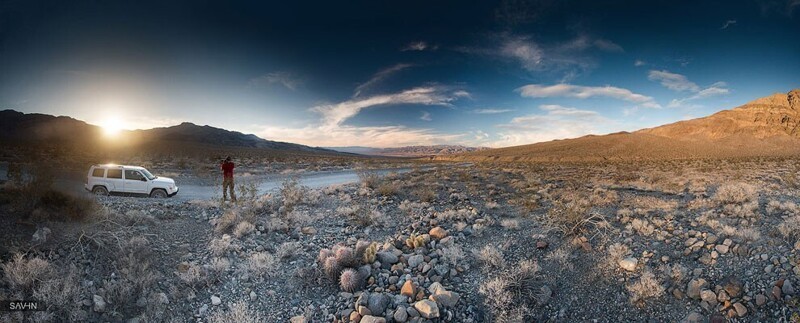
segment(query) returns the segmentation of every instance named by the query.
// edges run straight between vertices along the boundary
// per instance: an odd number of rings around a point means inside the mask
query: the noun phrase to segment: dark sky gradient
[[[71,116],[100,124],[118,118],[126,128],[163,126],[188,121],[254,133],[266,138],[326,146],[392,146],[445,143],[502,146],[646,127],[705,115],[774,93],[800,87],[800,0],[698,1],[516,1],[466,3],[462,1],[229,2],[3,1],[0,10],[0,108]]]

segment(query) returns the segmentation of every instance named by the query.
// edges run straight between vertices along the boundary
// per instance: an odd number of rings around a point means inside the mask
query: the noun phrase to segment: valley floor
[[[39,321],[318,322],[502,322],[649,321],[688,322],[724,321],[799,322],[800,318],[800,173],[799,160],[751,159],[603,164],[443,164],[399,174],[362,174],[358,183],[310,189],[288,179],[275,194],[261,195],[246,188],[259,185],[242,180],[239,203],[223,203],[217,199],[191,200],[120,197],[89,197],[94,215],[79,220],[58,218],[52,214],[58,208],[39,206],[28,216],[21,216],[17,192],[10,183],[0,193],[2,246],[0,250],[0,299],[43,299],[49,310],[35,313],[0,312],[0,321]]]

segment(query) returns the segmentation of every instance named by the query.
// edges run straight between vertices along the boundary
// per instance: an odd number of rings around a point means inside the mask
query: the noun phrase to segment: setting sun
[[[122,128],[122,122],[117,118],[108,118],[100,123],[99,125],[103,130],[104,135],[111,137],[118,135]]]

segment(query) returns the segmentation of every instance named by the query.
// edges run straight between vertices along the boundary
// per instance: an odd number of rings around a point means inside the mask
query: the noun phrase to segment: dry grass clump
[[[496,276],[481,283],[479,291],[484,297],[484,301],[492,316],[493,321],[500,322],[514,322],[531,321],[532,308],[536,305],[538,299],[551,296],[549,295],[541,295],[550,290],[544,288],[541,282],[538,263],[531,260],[525,260],[500,272]]]
[[[414,191],[414,196],[421,202],[430,203],[434,201],[438,198],[438,196],[436,192],[432,187],[428,186],[423,186]]]
[[[640,235],[645,236],[649,236],[653,234],[655,230],[655,228],[648,220],[644,219],[637,219],[639,218],[631,220],[631,225],[632,229],[639,233]]]
[[[359,179],[362,187],[367,188],[373,189],[377,187],[382,180],[381,176],[375,172],[371,172],[367,170],[360,170],[356,173]]]
[[[778,232],[783,236],[788,239],[795,239],[800,238],[800,215],[796,215],[787,218],[780,223],[777,227]]]
[[[608,271],[613,271],[619,267],[619,262],[631,254],[631,252],[628,246],[624,244],[620,243],[615,243],[608,246],[607,251],[607,257],[601,262],[601,266]]]
[[[500,223],[502,227],[503,227],[510,230],[518,230],[520,226],[519,221],[520,220],[514,219],[502,219]]]
[[[496,247],[492,245],[486,245],[481,250],[473,249],[472,252],[478,261],[484,268],[486,270],[500,269],[505,267],[506,263],[503,255],[501,251]]]
[[[757,199],[757,192],[755,187],[749,184],[743,183],[726,183],[719,186],[713,199],[722,205],[729,204],[743,204]]]
[[[42,281],[52,273],[54,269],[47,260],[36,257],[25,259],[23,254],[16,254],[11,261],[0,265],[3,270],[5,280],[12,289],[26,293],[31,291],[35,283]]]
[[[360,205],[352,205],[348,206],[341,206],[337,208],[336,212],[340,215],[348,218],[357,225],[363,227],[374,225],[382,226],[388,223],[389,220],[384,213],[378,210],[376,206]]]
[[[137,300],[141,298],[146,298],[152,294],[158,292],[158,282],[162,279],[162,275],[152,264],[152,260],[154,256],[149,241],[141,237],[132,237],[121,250],[125,254],[116,261],[115,266],[119,273],[116,277],[104,281],[105,295],[101,295],[106,299],[112,309],[117,311],[134,310],[132,304],[136,304]]]
[[[591,236],[602,233],[610,228],[608,222],[602,214],[590,211],[591,209],[586,199],[576,197],[566,201],[559,200],[555,201],[544,217],[544,221],[545,226],[552,230],[568,235],[578,235]]]
[[[395,181],[384,181],[378,185],[376,189],[379,195],[389,197],[387,196],[392,196],[397,195],[400,190],[400,185]]]
[[[221,216],[213,220],[214,224],[214,230],[216,234],[220,234],[228,232],[232,228],[236,226],[240,219],[238,214],[236,210],[232,209],[227,211]]]
[[[253,275],[259,277],[268,276],[272,276],[275,272],[278,266],[278,261],[272,255],[267,252],[257,252],[252,254],[248,257],[247,264],[247,270]]]
[[[465,254],[461,247],[457,245],[451,245],[453,246],[446,247],[439,249],[439,253],[445,262],[453,265],[457,265],[459,261],[461,261],[465,256]]]
[[[209,322],[214,323],[258,323],[267,321],[263,316],[262,318],[261,313],[253,310],[244,302],[237,302],[230,305],[229,311],[220,311],[215,313],[209,318]]]
[[[251,233],[255,230],[255,226],[249,222],[247,221],[243,221],[239,223],[238,223],[235,228],[233,232],[234,236],[238,238],[241,238]]]
[[[782,202],[773,200],[767,204],[766,210],[768,214],[773,215],[785,215],[790,216],[798,214],[799,210],[797,204],[791,201],[786,201]]]
[[[225,234],[221,237],[212,239],[209,243],[209,249],[213,255],[217,256],[221,256],[232,250],[236,250],[239,248],[238,244],[234,241],[230,235]]]
[[[639,306],[643,306],[645,300],[659,297],[664,294],[665,289],[655,275],[648,270],[645,270],[637,281],[625,287],[630,294],[630,302]]]
[[[79,314],[81,297],[80,283],[81,279],[80,271],[72,264],[62,271],[46,260],[38,257],[25,258],[23,254],[16,254],[10,261],[0,265],[3,272],[3,279],[10,289],[7,297],[18,299],[33,299],[41,301],[47,306],[46,311],[36,312],[31,317],[32,321],[52,321],[58,318],[73,320],[80,320]],[[0,316],[0,319],[8,319],[14,321],[23,321],[21,314],[14,319]]]

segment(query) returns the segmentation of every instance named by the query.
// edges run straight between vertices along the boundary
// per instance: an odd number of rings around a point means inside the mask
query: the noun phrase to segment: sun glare
[[[105,135],[111,137],[117,136],[122,129],[122,124],[120,120],[116,118],[109,118],[100,123],[100,127],[102,128]]]

